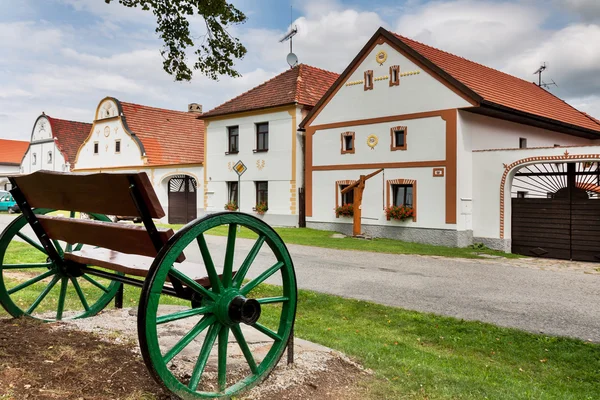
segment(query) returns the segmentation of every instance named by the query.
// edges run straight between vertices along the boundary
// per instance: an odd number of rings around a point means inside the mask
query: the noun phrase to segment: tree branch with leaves
[[[178,81],[191,81],[193,73],[188,65],[186,50],[190,48],[195,48],[194,54],[197,58],[193,64],[193,69],[216,81],[220,75],[227,75],[233,77],[241,76],[234,68],[234,60],[243,58],[247,51],[240,40],[230,35],[227,30],[228,26],[244,23],[247,18],[243,13],[225,0],[118,0],[123,6],[134,8],[140,8],[145,11],[152,12],[156,18],[157,24],[156,32],[164,42],[164,46],[161,52],[164,70],[171,75]],[[201,43],[197,46],[191,35],[189,18],[198,15],[204,19],[207,31]],[[105,0],[107,4],[117,0]]]

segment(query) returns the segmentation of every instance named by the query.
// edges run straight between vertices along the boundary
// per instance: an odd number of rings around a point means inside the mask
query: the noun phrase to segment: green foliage
[[[353,208],[353,204],[344,204],[335,208],[336,217],[344,216],[345,217],[351,217],[354,215]]]
[[[268,206],[266,202],[260,202],[255,206],[255,210],[258,214],[263,215],[268,211]]]
[[[489,250],[489,249],[485,244],[481,243],[473,243],[473,244],[468,246],[468,248],[476,250]]]
[[[187,48],[197,48],[194,52],[196,58],[193,69],[216,81],[220,75],[228,75],[235,78],[241,75],[234,69],[234,59],[241,59],[246,54],[247,50],[238,39],[231,36],[227,30],[228,26],[245,22],[247,17],[231,4],[224,0],[118,0],[123,6],[141,9],[153,13],[156,18],[157,24],[156,32],[164,42],[164,48],[160,51],[164,59],[163,67],[166,72],[174,76],[176,81],[191,80],[193,72],[186,63],[187,57],[186,52]],[[202,41],[197,47],[190,31],[190,18],[195,15],[201,16],[204,20],[206,27],[206,35],[202,36]],[[116,0],[104,0],[108,4]]]
[[[234,211],[238,210],[238,207],[235,201],[230,201],[225,204],[224,209],[230,211]]]

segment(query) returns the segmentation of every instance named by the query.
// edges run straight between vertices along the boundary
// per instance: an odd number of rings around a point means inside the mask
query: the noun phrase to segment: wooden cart
[[[25,316],[50,321],[93,316],[106,307],[124,284],[141,287],[137,317],[139,341],[144,361],[155,380],[182,399],[215,398],[230,397],[255,385],[268,376],[281,357],[292,332],[296,309],[297,291],[293,263],[283,241],[273,229],[257,217],[235,212],[216,213],[192,222],[177,231],[157,228],[153,220],[164,217],[164,212],[146,174],[140,173],[76,175],[47,172],[38,172],[28,175],[11,177],[12,194],[23,213],[0,234],[0,303],[12,317]],[[190,328],[182,332],[175,343],[165,344],[160,339],[168,324],[187,322]],[[227,235],[226,245],[210,247],[204,233],[214,228]],[[107,214],[141,217],[144,226],[111,222]],[[256,239],[250,247],[236,240],[237,231]],[[250,344],[246,338],[248,334],[261,335],[266,339],[259,346]],[[222,260],[217,260],[213,253],[224,253]],[[189,371],[183,371],[179,364],[189,366]],[[233,345],[237,351],[237,361],[232,350]],[[181,361],[185,349],[188,357]]]

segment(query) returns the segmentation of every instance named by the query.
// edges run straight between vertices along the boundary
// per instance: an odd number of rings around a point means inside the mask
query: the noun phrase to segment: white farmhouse
[[[8,191],[11,187],[7,177],[8,176],[20,173],[20,163],[29,145],[30,142],[4,139],[0,139],[0,190]]]
[[[341,192],[364,176],[383,170],[365,181],[362,202],[354,205],[362,214],[360,233],[418,242],[464,247],[478,241],[495,248],[532,255],[600,261],[600,235],[592,225],[600,224],[600,172],[598,166],[600,159],[600,122],[574,108],[537,85],[392,33],[381,27],[301,123],[306,132],[305,174],[307,227],[352,233],[353,219],[336,215],[335,209],[344,203],[354,203],[359,190]],[[402,206],[404,211],[410,210],[409,218],[395,219],[390,211],[399,212]]]
[[[88,136],[92,125],[87,123],[65,120],[51,117],[43,113],[36,120],[33,128],[29,145],[20,165],[21,173],[26,174],[41,170],[61,172],[68,172],[70,171],[78,149],[84,138]]]
[[[73,171],[77,173],[92,172],[146,172],[167,214],[164,222],[173,223],[187,223],[203,213],[202,203],[198,193],[202,193],[204,148],[204,131],[203,122],[197,118],[201,113],[201,107],[196,104],[190,104],[188,113],[123,102],[113,97],[108,97],[101,100],[97,108],[93,124],[85,138],[80,141],[74,162]]]
[[[337,74],[306,65],[300,64],[202,115],[206,131],[206,161],[204,173],[205,193],[204,204],[207,211],[222,211],[227,203],[238,203],[238,193],[241,198],[239,210],[251,213],[256,212],[261,204],[269,208],[263,217],[269,224],[281,226],[298,226],[302,203],[299,199],[303,185],[303,152],[304,140],[302,132],[298,132],[298,124],[337,78]],[[238,176],[232,167],[241,160],[247,167],[238,188]]]

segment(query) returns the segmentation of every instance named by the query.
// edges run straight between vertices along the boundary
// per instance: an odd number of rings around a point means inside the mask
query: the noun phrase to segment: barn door
[[[195,179],[186,175],[173,176],[169,181],[168,203],[168,211],[169,215],[168,219],[170,224],[185,224],[197,218],[197,184]]]
[[[578,163],[535,164],[519,170],[514,177],[512,188],[512,252],[519,254],[541,257],[600,262],[600,168],[598,162],[582,162]]]

